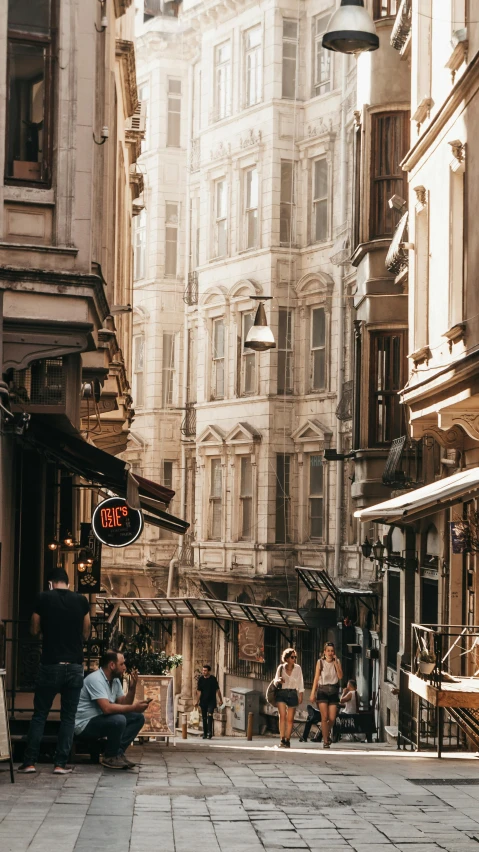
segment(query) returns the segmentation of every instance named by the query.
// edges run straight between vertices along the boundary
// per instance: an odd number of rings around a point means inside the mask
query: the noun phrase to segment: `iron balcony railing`
[[[181,424],[180,430],[184,437],[194,437],[196,434],[196,414],[195,403],[191,402],[185,404],[185,415]]]
[[[188,273],[188,281],[187,286],[185,290],[183,298],[186,305],[191,306],[198,304],[198,276],[197,271],[192,271]]]

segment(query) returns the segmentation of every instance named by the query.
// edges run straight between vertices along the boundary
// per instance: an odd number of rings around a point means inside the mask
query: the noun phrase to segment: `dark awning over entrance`
[[[111,607],[119,607],[119,615],[129,617],[155,619],[170,619],[190,617],[195,617],[199,619],[222,619],[239,622],[243,621],[255,623],[262,626],[274,626],[280,628],[292,628],[305,630],[309,629],[302,616],[296,610],[279,607],[266,607],[238,602],[196,598],[135,598],[97,597],[97,605],[105,604]]]
[[[75,436],[66,433],[32,418],[30,426],[23,439],[36,447],[54,461],[59,462],[73,473],[128,500],[132,508],[141,508],[145,514],[145,521],[183,535],[189,527],[188,523],[164,511],[176,492],[140,476],[133,476],[125,462]]]
[[[309,591],[318,592],[326,596],[331,596],[337,604],[342,604],[347,596],[355,597],[371,609],[371,603],[376,601],[377,597],[377,593],[372,590],[349,587],[338,587],[333,581],[327,572],[321,569],[299,566],[297,566],[295,570],[302,581]]]

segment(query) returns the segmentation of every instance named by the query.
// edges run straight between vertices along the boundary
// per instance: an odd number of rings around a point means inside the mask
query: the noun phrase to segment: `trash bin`
[[[248,715],[251,711],[254,715],[253,734],[257,735],[259,732],[259,709],[260,693],[254,690],[243,687],[231,688],[232,727],[234,731],[247,732]]]

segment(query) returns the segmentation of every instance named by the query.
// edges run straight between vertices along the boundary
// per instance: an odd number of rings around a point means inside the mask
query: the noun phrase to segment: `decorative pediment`
[[[134,432],[135,431],[130,430],[128,434],[128,442],[127,451],[133,451],[138,449],[143,450],[147,447],[147,443],[141,436]]]
[[[292,435],[293,440],[298,443],[315,442],[321,442],[328,445],[332,438],[333,434],[331,429],[323,424],[317,419],[307,419]]]
[[[199,445],[222,445],[225,439],[223,431],[219,427],[212,425],[208,425],[204,431],[200,436],[197,443]]]
[[[229,444],[242,444],[260,441],[262,436],[256,429],[247,423],[243,422],[238,424],[225,436],[225,442]]]
[[[227,290],[222,284],[208,288],[200,297],[200,304],[204,307],[211,307],[216,305],[225,304],[227,300]]]
[[[333,278],[329,274],[322,272],[315,273],[309,273],[301,278],[296,285],[296,289],[298,296],[303,296],[315,293],[330,294],[333,292],[334,284]]]
[[[248,297],[258,295],[260,295],[262,291],[261,287],[254,281],[250,279],[242,279],[234,284],[230,290],[230,298]]]

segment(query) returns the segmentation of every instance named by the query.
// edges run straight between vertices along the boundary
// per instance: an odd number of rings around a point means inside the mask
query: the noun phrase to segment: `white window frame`
[[[253,499],[253,490],[254,486],[253,479],[253,467],[251,455],[239,455],[239,499],[241,511],[240,516],[239,539],[243,541],[250,541],[254,539]],[[245,465],[249,465],[249,485],[245,482],[244,471]],[[244,525],[249,513],[249,529]]]
[[[179,203],[174,201],[165,201],[165,269],[164,271],[165,277],[178,278],[178,242],[179,220]],[[168,254],[167,249],[170,244],[174,245],[174,268],[167,269],[167,260]]]
[[[182,83],[181,79],[177,78],[168,77],[167,86],[167,136],[166,147],[181,148],[181,123],[182,89]],[[173,122],[173,116],[179,116],[178,124],[178,128],[174,127]],[[175,84],[179,86],[179,91],[174,91]],[[178,103],[179,109],[173,109]]]
[[[248,108],[261,102],[262,98],[262,28],[261,24],[257,24],[244,32],[243,37],[245,85],[244,107]],[[249,39],[253,33],[259,33],[259,39],[258,43],[248,47]]]
[[[249,320],[253,325],[254,319],[254,312],[246,311],[241,314],[241,345],[240,368],[240,392],[241,396],[251,396],[257,394],[257,365],[256,352],[244,346],[245,341],[249,328]],[[252,362],[254,365],[252,386],[250,390],[246,388],[246,378],[248,371],[248,367]]]
[[[325,528],[324,513],[325,502],[324,497],[324,475],[323,456],[319,453],[311,453],[308,457],[308,536],[310,540],[323,541]],[[313,458],[319,461],[322,467],[321,490],[317,492],[312,490],[312,462]],[[321,535],[313,535],[312,530],[313,518],[321,518]],[[313,516],[313,504],[315,507],[317,503],[320,503],[320,515],[315,512]]]
[[[327,315],[324,305],[317,305],[310,308],[310,329],[309,333],[310,351],[310,393],[319,393],[324,392],[327,388],[327,337],[328,333],[327,322]],[[314,315],[316,311],[322,311],[324,318],[324,343],[314,346],[313,343]],[[323,383],[315,386],[315,352],[324,351],[324,372],[323,370],[324,379]]]
[[[312,242],[315,243],[328,241],[330,234],[330,198],[331,194],[330,179],[330,169],[327,157],[322,156],[314,159],[312,165]],[[326,172],[326,193],[316,195],[316,182],[317,167],[319,163],[324,164]],[[318,235],[318,222],[319,210],[322,209],[321,205],[324,205],[326,209],[326,226],[324,235]]]
[[[250,249],[257,248],[259,243],[259,175],[257,166],[254,165],[244,170],[243,181],[244,215],[243,221],[244,235],[244,246],[246,250]],[[254,190],[253,175],[255,175],[256,185],[256,198],[254,198]],[[253,224],[253,230],[251,235],[250,228],[252,222]]]
[[[296,184],[296,165],[295,161],[282,159],[280,163],[280,244],[289,246],[295,244]],[[291,167],[291,180],[290,197],[288,201],[284,199],[283,191],[284,187],[283,174],[283,167]],[[283,239],[282,228],[282,222],[287,220],[289,232],[289,239]],[[287,211],[287,218],[283,215]]]
[[[222,177],[214,182],[214,217],[215,221],[214,242],[214,258],[226,257],[228,253],[228,187],[226,177]],[[219,185],[223,186],[222,195],[224,192],[223,200],[224,208],[219,209]],[[221,249],[221,243],[219,235],[224,228],[224,253]]]
[[[221,457],[211,457],[209,461],[209,500],[208,523],[208,540],[213,541],[221,541],[223,532],[222,528],[223,522],[223,461]],[[219,469],[219,494],[216,493],[215,470]],[[215,523],[219,524],[219,530],[215,530]],[[219,511],[219,518],[216,516]]]
[[[297,94],[298,84],[298,56],[299,34],[299,20],[295,19],[291,19],[283,18],[282,45],[283,50],[282,57],[282,88],[281,97],[284,99],[294,100]],[[286,73],[290,65],[294,68],[294,91],[290,94],[285,94],[285,81]],[[296,36],[286,34],[287,27],[294,24],[296,27]],[[285,56],[285,46],[288,50],[291,45],[295,45],[294,56]]]
[[[294,358],[293,354],[294,350],[294,311],[289,308],[280,307],[278,313],[278,331],[277,350],[278,354],[277,371],[277,393],[284,395],[292,394],[294,389]],[[285,330],[284,341],[281,339],[279,319],[281,313],[287,314]]]
[[[178,332],[163,332],[162,339],[162,408],[167,409],[175,405],[177,397],[177,374],[178,354],[177,350],[178,338]],[[171,338],[170,348],[171,356],[170,363],[165,363],[166,347],[166,338]]]
[[[212,399],[224,399],[226,395],[226,362],[225,358],[226,352],[226,326],[224,317],[219,317],[212,320],[212,362],[211,385],[211,395]],[[218,353],[217,349],[216,330],[220,324],[223,326],[223,343],[222,352]],[[222,370],[222,392],[218,392],[218,381]]]
[[[322,45],[322,38],[327,29],[327,25],[331,17],[332,11],[325,13],[323,12],[315,16],[313,20],[313,65],[312,97],[323,95],[331,92],[333,81],[333,57],[331,51],[325,49]],[[327,72],[326,76],[322,79],[323,62],[326,67]]]
[[[214,74],[215,120],[219,121],[231,115],[231,78],[232,56],[232,41],[228,39],[215,46],[214,51]],[[229,50],[229,54],[226,59],[221,60],[221,52],[227,46]]]
[[[135,234],[134,257],[134,281],[143,280],[146,276],[146,255],[147,225],[147,215],[144,208],[135,219]]]
[[[144,331],[133,331],[133,396],[135,408],[143,408],[145,404],[145,336]]]

